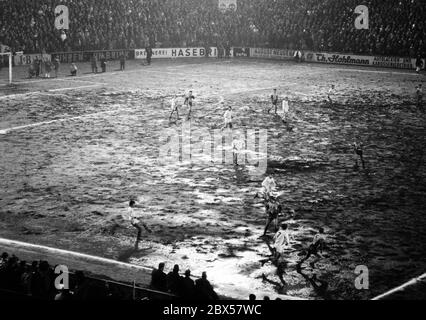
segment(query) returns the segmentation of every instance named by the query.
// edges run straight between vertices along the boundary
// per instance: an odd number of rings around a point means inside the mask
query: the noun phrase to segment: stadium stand
[[[70,29],[66,40],[62,42],[59,31],[54,29],[54,8],[58,2],[51,0],[6,0],[1,2],[0,19],[0,42],[9,46],[15,51],[24,51],[28,53],[87,50],[132,49],[146,45],[150,41],[152,45],[165,47],[182,46],[203,46],[229,43],[235,46],[259,46],[281,48],[369,54],[408,56],[425,55],[426,47],[424,36],[426,8],[426,2],[418,0],[363,1],[370,11],[370,29],[354,31],[354,9],[359,3],[355,0],[328,0],[320,2],[313,0],[262,1],[252,0],[239,1],[237,11],[220,12],[215,1],[205,0],[126,0],[122,1],[108,0],[99,1],[65,0],[60,3],[70,7]]]

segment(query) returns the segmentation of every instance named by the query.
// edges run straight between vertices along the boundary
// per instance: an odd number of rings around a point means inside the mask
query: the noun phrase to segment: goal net
[[[12,53],[8,52],[6,53],[0,53],[0,82],[3,83],[5,82],[9,84],[12,84],[13,80],[12,57]]]

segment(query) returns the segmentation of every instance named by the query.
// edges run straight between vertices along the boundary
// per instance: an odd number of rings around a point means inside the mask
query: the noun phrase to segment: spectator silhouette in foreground
[[[55,276],[52,269],[50,268],[49,263],[45,261],[41,261],[39,264],[38,269],[33,275],[32,280],[32,295],[44,299],[48,299],[52,297],[55,289],[53,285],[54,278]]]
[[[0,268],[1,268],[7,263],[9,255],[7,254],[9,253],[3,252],[0,258]]]
[[[181,283],[182,279],[180,275],[179,274],[179,266],[175,264],[173,271],[170,272],[167,276],[167,283],[168,291],[173,294],[178,295],[182,294],[181,293]]]
[[[210,283],[207,279],[207,275],[205,271],[202,274],[202,278],[197,280],[196,280],[195,284],[196,296],[199,300],[204,300],[202,301],[209,300],[218,300],[218,296],[217,294]]]
[[[69,301],[73,299],[72,294],[71,294],[69,289],[61,288],[55,296],[54,299],[56,301]]]
[[[185,276],[182,280],[182,296],[187,299],[191,299],[195,298],[195,283],[191,278],[191,271],[186,269]]]
[[[87,300],[89,297],[89,288],[90,286],[89,279],[87,279],[82,271],[77,271],[75,274],[74,298],[74,300]]]
[[[150,286],[152,289],[164,292],[167,292],[167,276],[164,271],[165,264],[164,263],[160,263],[158,267],[158,269],[154,269],[152,273],[151,283]]]

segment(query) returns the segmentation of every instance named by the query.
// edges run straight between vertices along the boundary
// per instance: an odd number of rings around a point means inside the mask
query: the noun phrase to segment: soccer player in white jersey
[[[245,147],[245,141],[240,137],[235,137],[233,140],[232,144],[233,154],[233,159],[234,165],[238,166],[239,165],[238,161],[240,157],[239,155],[241,154]],[[244,159],[245,158],[241,159],[244,160]]]
[[[169,120],[170,122],[174,113],[178,114],[177,115],[177,119],[175,120],[179,120],[179,113],[177,101],[177,95],[174,95],[170,101],[171,114],[170,115]]]
[[[272,195],[272,194],[276,187],[276,183],[273,177],[268,175],[262,183],[262,186],[263,192],[265,196],[266,200],[270,199]]]
[[[276,233],[273,239],[274,240],[275,258],[278,259],[284,253],[285,249],[289,247],[291,243],[291,239],[287,224],[282,224],[279,231]]]
[[[232,130],[233,128],[233,122],[232,124],[233,116],[232,108],[230,105],[224,115],[224,127],[221,129],[228,129],[228,128]]]
[[[135,200],[130,200],[128,209],[127,210],[127,218],[132,226],[137,229],[138,233],[137,234],[137,238],[135,244],[135,248],[137,251],[139,247],[139,243],[141,239],[142,230],[140,226],[140,223],[149,233],[153,232],[148,228],[146,224],[140,221],[140,216],[136,214],[134,209],[136,204]]]
[[[70,69],[71,76],[77,76],[78,68],[75,63],[72,63]]]
[[[332,85],[328,92],[328,99],[331,105],[333,105],[334,101],[333,103],[333,99],[335,94],[335,85]]]
[[[284,97],[282,104],[282,115],[281,115],[283,123],[286,124],[288,119],[288,117],[290,110],[289,102],[288,97]]]

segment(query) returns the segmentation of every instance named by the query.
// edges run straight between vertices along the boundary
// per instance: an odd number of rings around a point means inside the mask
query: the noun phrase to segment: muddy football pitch
[[[426,186],[425,179],[426,113],[415,106],[415,89],[425,78],[410,71],[239,59],[226,61],[194,59],[190,60],[156,61],[150,66],[142,66],[140,62],[130,61],[125,72],[115,70],[118,66],[111,62],[107,73],[92,75],[88,64],[80,66],[80,74],[74,78],[66,76],[68,67],[63,65],[58,79],[24,80],[26,70],[20,66],[14,69],[16,81],[12,87],[0,84],[0,237],[110,258],[139,265],[153,267],[164,261],[168,271],[175,263],[199,276],[204,270],[221,295],[233,296],[238,292],[261,292],[275,297],[280,294],[309,299],[369,299],[426,271]],[[223,126],[223,115],[228,105],[234,109],[234,131],[258,130],[267,133],[267,168],[255,176],[244,163],[239,166],[228,163],[184,159],[177,154],[174,161],[164,161],[161,148],[168,141],[166,134],[189,126],[193,130],[216,131]],[[261,202],[254,197],[267,173],[274,176],[285,213],[294,210],[296,216],[288,222],[293,240],[285,255],[286,266],[282,277],[278,276],[276,267],[269,258],[268,238],[261,238],[265,223],[265,213]],[[129,198],[136,198],[144,221],[154,232],[144,234],[139,250],[132,250],[136,230],[122,221],[123,226],[114,235],[109,231],[126,211]],[[327,246],[324,256],[313,269],[307,262],[301,272],[295,268],[319,227],[325,228]],[[276,117],[266,111],[274,87],[281,97],[288,96],[292,108],[291,131]],[[191,119],[186,121],[187,108],[180,108],[181,120],[169,122],[169,100],[175,94],[183,94],[191,89],[196,97]],[[369,290],[357,290],[355,268],[366,265],[369,271]],[[366,168],[356,167],[352,144],[356,141],[363,142]],[[327,93],[332,83],[336,85],[335,104],[327,103]],[[326,284],[326,288],[313,285],[313,275]],[[178,139],[180,154],[185,147],[185,140]],[[4,80],[7,72],[3,69],[0,76]]]

